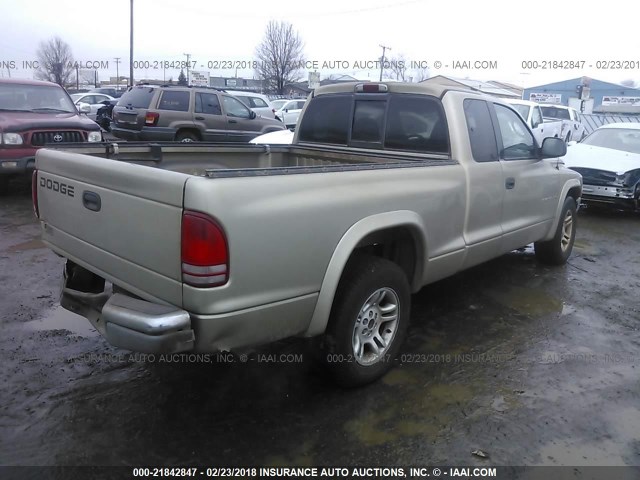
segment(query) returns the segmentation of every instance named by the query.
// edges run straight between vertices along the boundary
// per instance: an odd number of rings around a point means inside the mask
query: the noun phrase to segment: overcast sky
[[[330,70],[320,68],[322,76],[341,73],[374,80],[380,73],[356,68],[355,62],[376,61],[382,54],[381,44],[391,47],[390,56],[402,55],[409,61],[428,63],[431,76],[441,74],[485,80],[499,80],[529,86],[585,75],[617,83],[627,79],[640,80],[640,70],[608,70],[595,68],[598,61],[619,60],[640,61],[635,2],[611,0],[604,2],[547,1],[514,2],[453,0],[369,0],[358,2],[339,0],[308,1],[244,0],[221,2],[206,0],[134,0],[134,60],[185,61],[184,53],[190,53],[199,70],[210,71],[211,75],[235,76],[235,69],[217,70],[207,68],[208,62],[251,60],[269,19],[291,22],[304,40],[306,59],[320,63],[340,61],[345,68]],[[6,62],[14,61],[11,77],[31,77],[33,72],[21,70],[22,61],[34,59],[39,42],[57,34],[70,45],[76,60],[109,62],[109,69],[98,73],[103,80],[116,72],[114,57],[121,57],[120,74],[128,74],[129,46],[129,0],[84,1],[70,0],[0,0],[0,64],[3,77],[8,76]],[[550,61],[585,61],[585,68],[573,70],[523,70],[522,62],[527,60]],[[497,62],[498,70],[453,69],[454,62],[488,60]],[[149,69],[135,70],[136,78],[177,78],[179,70]],[[253,71],[240,69],[237,76],[252,77]]]

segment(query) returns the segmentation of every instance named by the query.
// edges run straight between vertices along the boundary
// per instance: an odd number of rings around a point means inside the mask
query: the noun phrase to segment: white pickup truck
[[[160,144],[133,143],[72,146],[39,150],[33,181],[34,205],[46,245],[67,259],[61,304],[87,318],[113,346],[146,353],[226,351],[270,342],[290,336],[321,336],[327,366],[341,385],[360,385],[374,380],[389,370],[401,347],[409,323],[411,295],[425,285],[533,242],[540,262],[563,264],[571,253],[576,231],[575,217],[581,194],[581,175],[562,166],[567,145],[560,139],[546,139],[540,146],[518,113],[499,99],[437,85],[393,83],[351,83],[320,87],[306,104],[292,145]]]
[[[521,115],[525,120],[531,129],[539,144],[546,138],[564,138],[562,135],[563,124],[561,120],[545,118],[540,104],[534,102],[523,100],[517,100],[509,99],[508,101]]]
[[[562,129],[561,138],[564,138],[566,142],[573,141],[571,140],[579,141],[583,139],[586,135],[585,127],[581,121],[580,115],[576,109],[562,105],[541,105],[542,113],[545,119],[552,119],[556,121],[562,121]]]

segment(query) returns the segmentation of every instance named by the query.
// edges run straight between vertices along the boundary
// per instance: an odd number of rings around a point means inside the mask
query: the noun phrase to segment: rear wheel
[[[389,370],[404,340],[409,321],[410,303],[410,288],[405,274],[397,264],[382,258],[366,255],[357,255],[349,262],[338,287],[324,341],[324,360],[330,372],[338,384],[348,387],[360,386],[376,380]]]
[[[575,239],[576,229],[576,211],[577,213],[576,201],[571,197],[567,197],[564,202],[556,232],[552,240],[541,242],[534,243],[536,257],[543,263],[551,265],[560,265],[565,264],[571,253]]]
[[[183,143],[187,143],[199,141],[199,139],[197,135],[193,132],[189,131],[181,131],[176,134],[175,141]]]
[[[5,175],[0,175],[0,195],[4,195],[8,192],[9,180],[10,180],[9,176]]]

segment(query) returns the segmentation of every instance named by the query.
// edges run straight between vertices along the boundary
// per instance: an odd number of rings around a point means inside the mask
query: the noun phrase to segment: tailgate
[[[40,149],[36,157],[38,201],[43,240],[55,251],[114,283],[144,298],[164,301],[176,305],[182,305],[181,260],[181,223],[184,185],[189,175],[59,150]]]

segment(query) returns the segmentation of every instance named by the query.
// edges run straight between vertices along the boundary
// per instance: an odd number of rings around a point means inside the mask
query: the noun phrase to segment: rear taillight
[[[37,177],[38,171],[37,169],[33,171],[32,178],[32,196],[33,208],[35,216],[39,218],[38,195],[38,182]]]
[[[145,116],[145,125],[150,126],[156,126],[159,118],[159,113],[153,112],[148,112]]]
[[[190,211],[184,211],[182,218],[181,243],[182,281],[189,285],[202,288],[218,286],[227,283],[229,276],[229,262],[227,241],[224,231],[218,223],[206,214]]]

